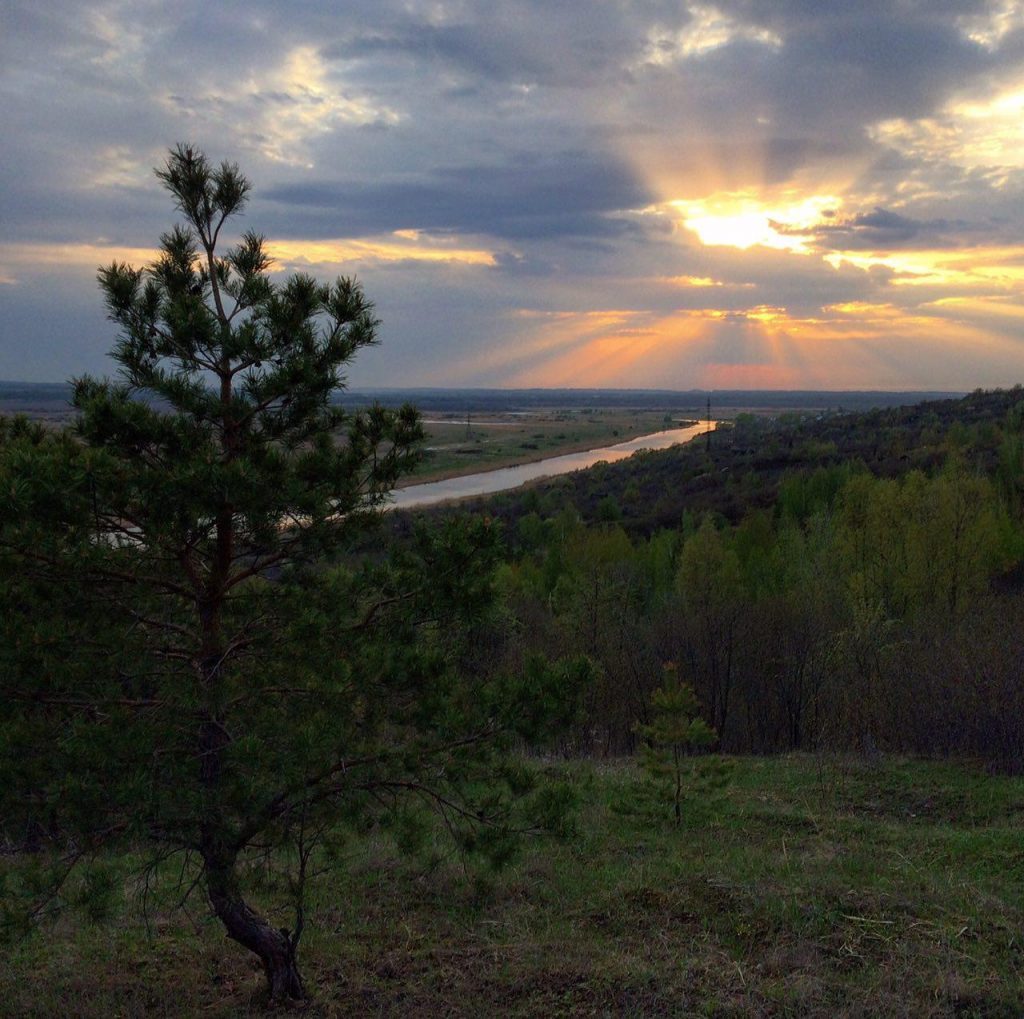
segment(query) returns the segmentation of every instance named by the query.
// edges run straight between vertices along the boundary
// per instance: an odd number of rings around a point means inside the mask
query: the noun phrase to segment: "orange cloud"
[[[45,276],[68,274],[92,279],[100,266],[109,264],[113,261],[125,262],[131,265],[142,266],[152,262],[159,254],[155,249],[111,244],[97,242],[64,244],[28,243],[0,244],[0,282],[14,286],[28,279]]]
[[[458,263],[476,266],[495,266],[495,255],[486,249],[458,247],[456,242],[436,241],[424,238],[414,231],[399,231],[383,237],[310,241],[304,240],[272,241],[266,246],[279,267],[284,269],[307,268],[311,266],[344,267],[353,263],[415,261],[430,263]]]
[[[381,237],[356,239],[267,241],[267,249],[275,262],[274,268],[283,271],[306,270],[314,267],[334,272],[351,271],[353,263],[385,263],[403,261],[480,266],[494,266],[495,256],[485,249],[460,246],[457,241],[426,239],[406,231]],[[160,253],[154,248],[125,246],[100,242],[63,244],[29,243],[0,245],[0,277],[6,282],[13,282],[21,275],[37,275],[57,267],[94,273],[99,266],[115,261],[141,266],[152,263]]]

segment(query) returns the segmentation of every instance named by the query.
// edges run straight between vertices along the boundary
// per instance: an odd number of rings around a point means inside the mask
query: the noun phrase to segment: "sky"
[[[1008,0],[723,0],[711,4],[652,0],[244,0],[5,1],[0,12],[0,380],[57,381],[84,373],[111,374],[115,327],[106,320],[95,271],[116,259],[143,266],[177,215],[153,172],[176,142],[197,144],[213,161],[236,161],[253,183],[252,200],[236,229],[265,233],[279,274],[357,275],[381,318],[380,345],[361,354],[348,375],[352,386],[430,386],[964,390],[1024,382],[1024,1]]]

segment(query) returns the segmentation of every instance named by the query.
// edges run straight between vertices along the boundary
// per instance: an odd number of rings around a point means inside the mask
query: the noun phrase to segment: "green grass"
[[[695,1016],[1019,1016],[1024,1013],[1024,780],[993,777],[970,765],[793,757],[735,760],[730,783],[708,804],[692,799],[684,824],[678,829],[639,810],[638,777],[630,763],[553,765],[573,777],[580,792],[577,836],[566,841],[530,842],[515,865],[498,874],[467,874],[454,857],[425,870],[400,857],[382,837],[370,836],[353,844],[344,866],[320,881],[302,951],[307,980],[316,997],[310,1015]],[[107,929],[63,922],[17,945],[0,970],[0,1014],[44,1016],[233,1016],[259,1008],[261,976],[256,967],[201,914],[154,917],[151,932],[131,913]]]

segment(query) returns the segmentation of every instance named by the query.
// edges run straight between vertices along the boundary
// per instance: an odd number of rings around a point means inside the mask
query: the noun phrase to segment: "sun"
[[[814,226],[834,212],[841,200],[833,195],[798,196],[785,193],[775,200],[763,200],[750,191],[722,192],[700,200],[672,200],[668,204],[680,218],[684,226],[695,233],[703,245],[728,246],[744,250],[757,245],[799,253],[806,253],[811,250],[809,243]]]

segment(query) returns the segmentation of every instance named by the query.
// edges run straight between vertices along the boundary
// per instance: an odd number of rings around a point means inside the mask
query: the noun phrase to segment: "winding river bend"
[[[701,421],[688,427],[665,430],[641,436],[613,445],[546,458],[535,462],[462,476],[434,482],[414,485],[392,492],[392,509],[406,509],[491,494],[519,487],[533,480],[555,476],[591,467],[600,462],[613,462],[624,459],[641,450],[661,450],[689,441],[715,428],[716,422]]]

